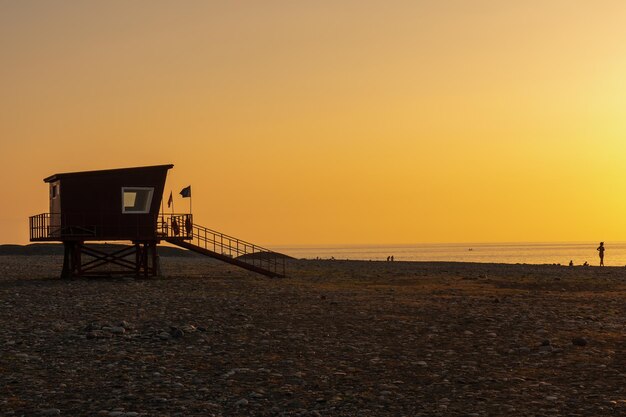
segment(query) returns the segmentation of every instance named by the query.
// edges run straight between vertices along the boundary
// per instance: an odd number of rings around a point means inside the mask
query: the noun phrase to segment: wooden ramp
[[[169,243],[224,262],[261,274],[271,277],[285,277],[285,255],[270,250],[228,235],[207,228],[193,223],[189,215],[163,217],[159,227],[159,231],[162,238]]]

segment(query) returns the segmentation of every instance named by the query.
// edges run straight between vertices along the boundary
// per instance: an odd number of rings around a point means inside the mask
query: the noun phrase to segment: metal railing
[[[53,234],[51,228],[51,213],[43,213],[41,214],[29,217],[29,221],[30,239],[31,241],[51,238]]]
[[[113,213],[72,213],[68,214],[50,213],[43,213],[29,217],[30,241],[80,240],[118,240],[151,239],[156,238],[156,216],[143,214],[134,217]]]
[[[61,216],[55,216],[54,213],[44,213],[29,217],[30,241],[43,240],[52,240],[64,238],[88,238],[97,236],[97,227],[94,225],[87,225],[76,222],[72,224],[62,223]]]

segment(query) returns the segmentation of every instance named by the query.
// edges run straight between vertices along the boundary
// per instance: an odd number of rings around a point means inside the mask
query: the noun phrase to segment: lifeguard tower
[[[285,256],[253,244],[195,224],[191,213],[159,213],[167,174],[173,165],[152,166],[55,174],[43,180],[49,184],[50,212],[29,217],[30,241],[35,242],[61,241],[64,245],[64,258],[61,276],[66,278],[84,276],[109,275],[117,274],[143,276],[156,276],[159,270],[157,246],[163,241],[271,277],[283,277],[285,273]],[[119,241],[133,244],[114,251],[106,251],[99,245],[88,245],[87,242],[110,242]]]

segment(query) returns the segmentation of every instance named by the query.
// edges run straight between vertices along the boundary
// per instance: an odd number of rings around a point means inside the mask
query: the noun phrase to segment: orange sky
[[[559,0],[513,2],[495,1],[277,1],[249,2],[169,1],[45,2],[21,0],[0,2],[0,173],[4,187],[0,217],[0,243],[28,243],[28,216],[48,211],[48,190],[42,179],[52,173],[170,163],[176,164],[166,187],[176,192],[189,183],[193,185],[195,218],[198,223],[263,245],[310,244],[518,241],[626,240],[626,2]],[[187,207],[187,200],[177,199],[176,209]]]

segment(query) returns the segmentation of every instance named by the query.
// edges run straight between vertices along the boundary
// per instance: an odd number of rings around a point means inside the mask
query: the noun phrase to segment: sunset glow
[[[28,243],[28,216],[48,211],[48,187],[42,180],[53,173],[172,163],[165,196],[174,191],[176,211],[187,211],[190,203],[176,194],[186,185],[193,185],[193,215],[200,224],[262,244],[378,244],[432,242],[626,241],[626,3],[622,1],[398,1],[240,2],[172,1],[42,2],[0,2],[0,172],[4,185],[0,227],[1,243]]]

